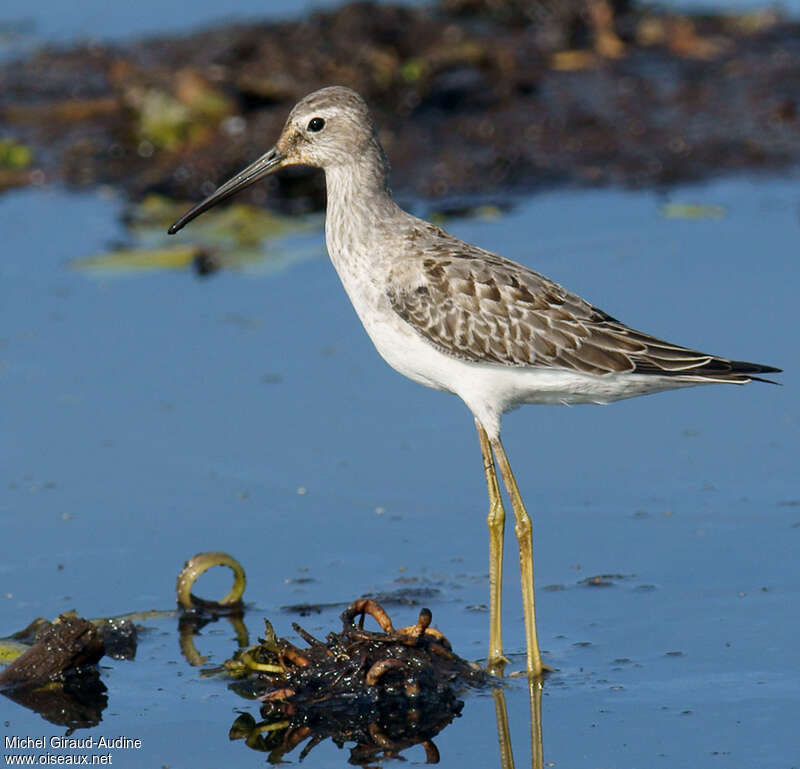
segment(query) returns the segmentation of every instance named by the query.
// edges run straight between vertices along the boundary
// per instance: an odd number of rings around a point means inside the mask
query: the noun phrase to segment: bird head
[[[298,102],[292,110],[275,145],[255,161],[219,187],[210,195],[187,212],[168,229],[169,234],[174,234],[195,218],[217,204],[279,169],[294,165],[305,165],[324,169],[346,164],[363,155],[369,147],[377,145],[375,129],[366,104],[360,95],[347,87],[333,86],[313,92]]]

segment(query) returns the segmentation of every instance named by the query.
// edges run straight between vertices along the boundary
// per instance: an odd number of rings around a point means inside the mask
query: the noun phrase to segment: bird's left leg
[[[488,660],[490,673],[502,676],[504,666],[508,661],[503,654],[501,616],[502,596],[503,546],[505,522],[505,514],[488,435],[480,422],[476,418],[475,422],[479,438],[489,497],[490,507],[487,519],[490,539],[490,639]]]
[[[527,670],[530,675],[540,676],[544,670],[549,670],[542,662],[539,648],[536,625],[534,599],[532,524],[523,502],[504,449],[499,438],[492,438],[490,442],[493,449],[510,498],[515,518],[515,532],[519,543],[520,565],[527,650]]]

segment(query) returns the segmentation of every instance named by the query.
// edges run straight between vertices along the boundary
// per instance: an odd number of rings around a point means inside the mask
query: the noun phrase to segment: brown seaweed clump
[[[62,614],[56,621],[38,629],[35,638],[35,643],[24,653],[9,664],[7,668],[0,673],[0,687],[24,685],[40,685],[62,679],[65,671],[80,671],[97,663],[105,653],[103,638],[94,625],[85,619]]]
[[[40,714],[50,722],[72,728],[92,726],[100,722],[102,712],[107,705],[106,688],[100,680],[96,665],[105,652],[103,635],[94,624],[80,617],[61,615],[55,622],[37,621],[16,636],[21,641],[34,641],[30,648],[15,659],[0,673],[0,690],[6,697]]]
[[[490,678],[477,667],[456,655],[444,635],[431,626],[431,610],[422,609],[416,624],[395,630],[386,611],[372,599],[359,599],[342,614],[343,631],[329,634],[323,643],[293,622],[293,628],[309,647],[301,650],[284,638],[277,638],[268,621],[266,637],[256,646],[243,651],[225,665],[231,674],[239,678],[255,672],[266,691],[260,694],[262,723],[245,713],[235,720],[230,732],[231,739],[244,738],[249,747],[271,753],[270,760],[276,761],[303,741],[310,738],[300,755],[301,760],[318,743],[329,737],[341,748],[345,742],[355,742],[350,761],[357,764],[372,762],[380,755],[394,756],[411,745],[421,744],[429,762],[435,761],[438,754],[431,738],[458,715],[463,705],[457,695],[469,686],[485,685]],[[365,630],[363,622],[368,614],[380,625],[380,631]],[[259,691],[250,680],[247,685],[252,693]]]

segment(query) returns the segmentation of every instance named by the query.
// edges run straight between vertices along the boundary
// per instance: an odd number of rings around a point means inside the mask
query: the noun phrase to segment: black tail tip
[[[781,373],[784,371],[779,368],[771,366],[743,361],[731,361],[732,373],[749,375],[749,374],[772,373]]]
[[[731,361],[734,374],[745,376],[752,381],[756,381],[780,386],[782,384],[773,380],[755,375],[762,374],[783,373],[782,369],[776,367],[741,361]]]

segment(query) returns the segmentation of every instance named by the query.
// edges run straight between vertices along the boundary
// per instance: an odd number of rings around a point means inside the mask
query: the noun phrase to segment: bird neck
[[[381,147],[376,141],[368,144],[359,156],[351,156],[347,162],[325,168],[327,192],[326,236],[331,256],[335,258],[334,252],[352,251],[359,246],[367,247],[386,222],[398,213],[399,209],[392,199],[388,181],[389,166]]]

